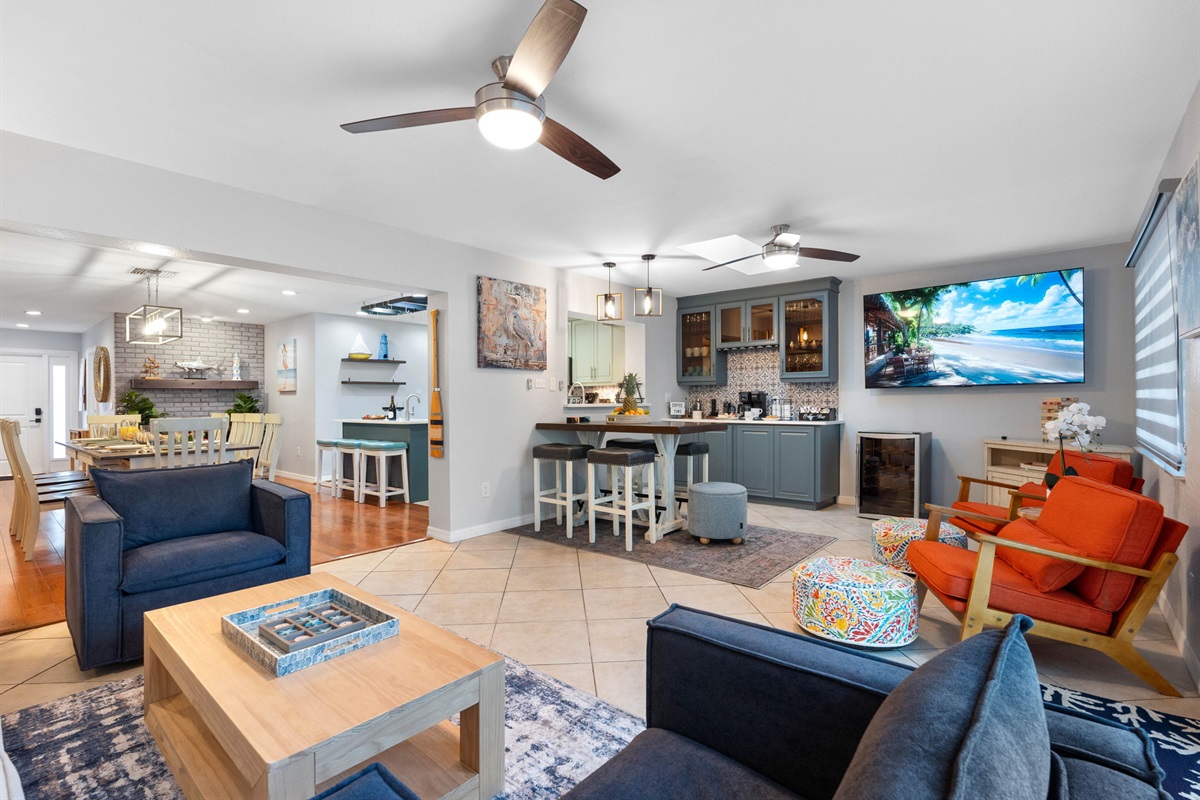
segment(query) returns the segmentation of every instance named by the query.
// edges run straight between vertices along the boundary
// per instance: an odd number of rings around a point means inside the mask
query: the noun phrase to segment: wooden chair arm
[[[1068,554],[988,534],[967,532],[968,536],[983,544],[987,543],[1000,547],[1007,547],[1087,566],[1112,571],[1120,572],[1148,578],[1153,576],[1155,572],[1121,564]]]
[[[1045,495],[1041,495],[1013,490],[1008,493],[1015,499],[1027,499],[1043,501],[1043,502],[1047,499]]]
[[[957,517],[987,522],[1000,525],[1007,525],[1011,520],[982,514],[955,509],[951,507],[932,504],[925,504],[925,510],[932,512],[938,512],[939,517],[943,516],[948,517]]]
[[[960,482],[960,486],[959,495],[957,499],[958,502],[965,502],[969,500],[970,489],[973,484],[977,484],[990,486],[1012,490],[1018,490],[1020,487],[1000,482],[984,479],[958,475],[957,477]]]

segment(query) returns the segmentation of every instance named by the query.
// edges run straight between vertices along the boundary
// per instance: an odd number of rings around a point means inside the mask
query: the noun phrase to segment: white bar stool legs
[[[616,448],[605,448],[591,451],[587,454],[588,466],[588,507],[589,541],[595,543],[596,514],[608,515],[613,521],[614,535],[620,535],[621,517],[624,516],[626,551],[633,551],[633,512],[646,509],[648,513],[649,537],[652,542],[656,539],[655,488],[654,468],[656,455],[653,451]],[[596,495],[595,470],[598,465],[611,467],[611,492],[606,495]],[[644,468],[646,487],[648,491],[644,502],[635,502],[634,487],[634,471],[640,467]],[[623,492],[618,486],[617,475],[618,468],[622,471]]]
[[[333,439],[317,439],[315,451],[315,478],[314,483],[318,497],[322,489],[328,488],[331,497],[336,496],[336,488],[341,466],[341,459],[337,449],[339,440]],[[328,481],[323,479],[324,457],[327,452],[330,456],[331,466],[330,477]]]
[[[366,502],[366,495],[376,495],[379,499],[379,507],[386,507],[388,497],[400,496],[408,503],[409,475],[407,453],[407,442],[395,442],[373,441],[360,443],[358,451],[359,455],[360,471],[357,479],[358,487],[358,502]],[[400,459],[402,489],[389,486],[389,460],[395,457]],[[376,468],[376,483],[367,482],[367,463],[369,458],[375,458]]]
[[[590,445],[571,445],[558,443],[539,444],[533,448],[534,466],[534,530],[541,531],[542,506],[546,504],[555,506],[555,522],[562,525],[565,514],[566,538],[573,538],[575,499],[583,499],[574,493],[573,462],[584,460],[591,449]],[[554,485],[546,490],[541,487],[542,462],[548,460],[554,465]],[[559,464],[564,467],[560,473]]]
[[[335,457],[338,462],[335,466],[334,496],[341,498],[343,491],[350,491],[355,502],[360,501],[360,477],[362,466],[359,451],[359,442],[355,440],[338,440]],[[343,458],[347,455],[351,457],[352,471],[349,480],[345,474]]]

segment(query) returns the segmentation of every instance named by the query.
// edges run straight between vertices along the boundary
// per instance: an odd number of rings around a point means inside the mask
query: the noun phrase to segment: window
[[[68,439],[68,422],[69,412],[67,404],[68,391],[67,378],[67,364],[51,364],[51,410],[50,414],[53,440],[52,459],[63,459],[67,457],[66,449],[59,443]]]
[[[1182,476],[1184,463],[1183,370],[1182,345],[1178,337],[1167,220],[1173,215],[1173,199],[1159,216],[1151,218],[1144,246],[1135,263],[1135,339],[1136,433],[1138,449],[1173,475]]]

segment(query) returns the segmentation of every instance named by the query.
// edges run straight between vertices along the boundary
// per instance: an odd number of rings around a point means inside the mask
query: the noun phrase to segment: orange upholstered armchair
[[[1018,508],[1043,505],[1049,488],[1045,480],[1026,483],[1019,487],[1009,484],[962,476],[958,476],[960,483],[959,497],[951,506],[955,510],[999,519],[1005,522],[1017,519]],[[1140,493],[1145,480],[1134,476],[1132,463],[1125,460],[1093,453],[1088,455],[1077,451],[1065,451],[1066,466],[1074,469],[1076,475]],[[1007,506],[970,501],[970,490],[975,483],[1007,489],[1010,498]],[[998,522],[955,516],[949,521],[968,531],[995,534],[1004,525]],[[1047,467],[1046,474],[1062,477],[1064,472],[1062,455],[1056,454]]]
[[[989,625],[1005,625],[1016,612],[1028,615],[1036,622],[1031,634],[1089,647],[1106,653],[1163,694],[1176,696],[1180,693],[1137,652],[1132,643],[1178,558],[1175,554],[1188,526],[1164,516],[1163,507],[1156,501],[1100,481],[1070,476],[1059,481],[1046,501],[1036,524],[1024,519],[1010,521],[928,504],[930,538],[910,544],[907,556],[925,591],[926,587],[962,620],[962,639],[968,638]],[[977,553],[937,542],[937,534],[943,515],[964,515],[999,526],[999,534],[968,533],[981,546]]]

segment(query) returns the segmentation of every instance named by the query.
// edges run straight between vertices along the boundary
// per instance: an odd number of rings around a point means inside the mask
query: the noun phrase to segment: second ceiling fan
[[[768,269],[783,269],[797,266],[800,257],[845,262],[852,262],[858,259],[859,255],[841,251],[808,247],[799,247],[800,234],[789,232],[790,226],[785,224],[772,226],[773,238],[761,246],[761,252],[730,260],[707,267],[702,272],[723,267],[753,258],[761,257]]]
[[[364,133],[475,119],[484,137],[497,146],[508,149],[519,149],[537,142],[573,164],[604,180],[618,173],[620,168],[586,140],[545,115],[545,100],[542,93],[568,54],[586,15],[586,9],[572,0],[547,0],[532,21],[512,56],[498,56],[491,65],[499,81],[484,85],[476,92],[474,105],[395,115],[342,124],[341,128],[352,133]]]

